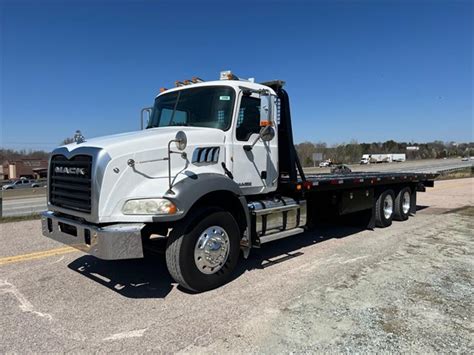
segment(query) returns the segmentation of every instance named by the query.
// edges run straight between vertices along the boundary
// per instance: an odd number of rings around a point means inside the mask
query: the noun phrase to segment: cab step
[[[268,243],[269,242],[287,237],[298,234],[302,233],[306,230],[304,228],[298,227],[300,228],[295,228],[293,229],[275,233],[268,235],[263,236],[259,238],[260,244]]]

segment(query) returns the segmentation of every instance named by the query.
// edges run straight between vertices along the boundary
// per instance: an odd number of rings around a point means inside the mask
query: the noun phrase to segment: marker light
[[[201,83],[205,81],[203,80],[198,77],[194,77],[190,80],[194,83]]]
[[[238,77],[233,74],[230,70],[226,70],[228,71],[221,71],[220,74],[220,80],[238,80]]]
[[[122,212],[127,215],[167,215],[176,214],[177,210],[176,206],[170,201],[166,199],[134,199],[126,201],[122,208]]]

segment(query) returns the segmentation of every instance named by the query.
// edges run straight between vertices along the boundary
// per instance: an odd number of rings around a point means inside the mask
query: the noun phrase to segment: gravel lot
[[[220,353],[357,352],[450,352],[471,353],[473,346],[473,250],[474,182],[473,178],[440,182],[426,193],[419,194],[420,211],[407,222],[395,222],[391,228],[369,231],[337,227],[325,227],[311,233],[271,243],[253,252],[249,260],[243,261],[234,281],[224,287],[202,294],[189,294],[176,287],[167,273],[162,260],[101,261],[78,252],[53,252],[63,246],[41,237],[39,221],[32,221],[2,224],[0,238],[0,352],[146,352]]]

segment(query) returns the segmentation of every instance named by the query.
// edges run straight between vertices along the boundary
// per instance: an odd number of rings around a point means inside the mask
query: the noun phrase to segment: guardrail
[[[47,191],[46,187],[41,187],[37,188],[17,189],[8,190],[4,190],[2,191],[2,195],[3,199],[8,199],[25,198],[39,196],[46,196],[46,191]]]
[[[8,217],[23,216],[36,213],[46,209],[46,193],[47,189],[43,186],[38,188],[18,189],[0,191],[0,217]]]
[[[469,169],[469,167],[472,171],[474,168],[474,164],[469,166],[455,167],[457,168],[441,169],[437,171],[440,173],[445,173],[456,172],[454,171]]]

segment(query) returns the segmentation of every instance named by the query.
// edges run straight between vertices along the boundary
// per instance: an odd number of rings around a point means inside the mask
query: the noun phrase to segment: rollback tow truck
[[[143,109],[141,118],[142,130],[92,139],[82,139],[54,150],[49,160],[48,211],[42,215],[42,232],[46,236],[105,260],[142,258],[157,240],[164,241],[167,267],[172,277],[185,289],[201,292],[223,285],[230,280],[241,255],[246,259],[253,248],[259,248],[268,242],[287,237],[295,238],[326,220],[349,221],[370,229],[390,227],[392,220],[405,221],[416,213],[416,193],[433,186],[437,174],[376,172],[304,174],[294,145],[289,97],[281,80],[259,83],[252,79],[242,79],[228,71],[221,73],[220,80],[206,81],[196,78],[177,83],[175,88],[161,90],[151,107]]]

